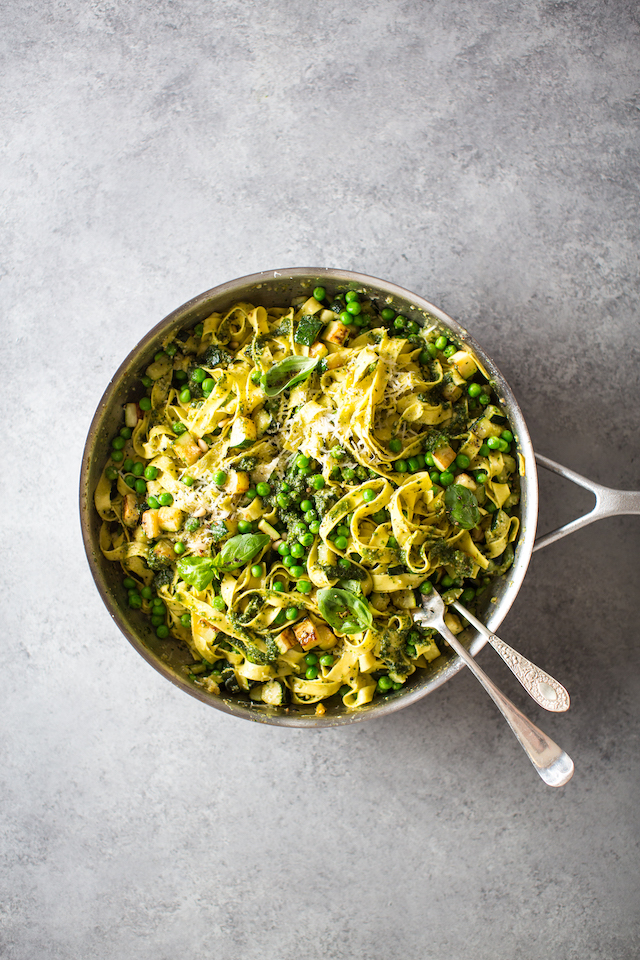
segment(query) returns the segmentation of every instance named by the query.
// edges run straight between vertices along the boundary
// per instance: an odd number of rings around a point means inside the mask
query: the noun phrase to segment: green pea
[[[413,457],[408,460],[408,467],[411,472],[417,472],[420,468],[419,460],[415,457]]]
[[[388,322],[395,318],[395,311],[392,309],[387,307],[381,311],[381,315],[382,319]]]
[[[127,577],[123,579],[123,585],[125,589],[129,590],[133,590],[137,588],[137,582],[133,578]]]
[[[253,525],[251,521],[243,520],[238,521],[238,532],[242,534],[253,533]]]
[[[514,437],[510,430],[504,429],[501,434],[501,438],[509,444],[513,442]]]
[[[153,595],[153,589],[149,586],[145,586],[140,589],[140,594],[143,599],[150,600]]]
[[[260,497],[267,497],[271,490],[270,484],[266,482],[259,482],[256,486],[256,491]]]
[[[217,486],[221,486],[225,484],[227,480],[227,473],[222,470],[217,470],[213,477],[214,481]]]
[[[497,507],[492,501],[487,501],[484,506],[484,509],[490,514],[492,514],[496,512],[498,508]]]
[[[124,461],[123,465],[123,469],[128,472],[132,471],[133,464],[133,460],[129,458],[128,458]]]
[[[428,342],[426,348],[431,358],[435,358],[438,351],[436,345],[432,342]]]
[[[176,344],[170,343],[165,346],[165,352],[168,356],[172,357],[176,355],[178,349]]]
[[[153,380],[149,377],[145,375],[140,378],[143,385],[146,389],[149,389],[153,387]]]
[[[485,457],[489,457],[490,449],[486,443],[483,443],[478,451],[478,456]]]
[[[294,606],[287,608],[285,614],[285,618],[290,621],[295,620],[298,616],[298,608]]]
[[[408,468],[407,460],[402,459],[398,459],[400,460],[395,461],[395,470],[398,472],[403,473],[407,472]]]
[[[345,481],[350,482],[355,479],[355,471],[351,468],[342,468],[342,476]]]
[[[420,364],[425,365],[430,362],[431,356],[427,349],[424,349],[419,355],[418,359]]]
[[[357,317],[361,313],[362,307],[360,303],[356,300],[352,300],[346,304],[346,311],[353,317]]]
[[[293,555],[289,554],[284,556],[282,561],[286,568],[290,569],[292,567],[296,565],[296,559]]]
[[[392,688],[395,692],[396,691],[401,689],[403,685],[401,682],[393,682],[392,684]]]
[[[189,389],[185,388],[180,392],[179,397],[181,403],[186,404],[191,401],[191,393]]]
[[[443,351],[446,347],[448,343],[448,339],[445,336],[441,335],[435,340],[435,345],[438,350]]]
[[[299,537],[299,541],[301,545],[307,547],[311,547],[314,541],[314,536],[312,532],[307,533],[303,534]]]
[[[304,513],[314,508],[314,502],[308,499],[304,499],[300,504],[300,508]]]
[[[320,663],[322,666],[329,667],[333,665],[334,659],[333,655],[329,654],[323,654],[320,658]]]
[[[115,480],[118,476],[118,470],[113,467],[106,467],[105,470],[105,476],[111,481]]]
[[[347,684],[343,684],[340,688],[338,692],[339,696],[344,697],[351,692],[351,687]]]
[[[278,545],[277,549],[278,553],[282,556],[287,556],[290,554],[291,550],[290,546],[285,542],[283,542]]]
[[[187,487],[191,487],[194,485],[195,481],[193,477],[187,475],[182,478],[183,485],[184,483]]]
[[[263,564],[256,564],[251,567],[251,573],[252,577],[257,578],[261,578],[263,574]]]
[[[460,599],[463,603],[467,603],[472,601],[475,597],[475,589],[468,587],[463,590]]]
[[[414,335],[419,332],[420,328],[418,324],[414,320],[409,320],[407,324],[407,329],[410,334]]]
[[[207,378],[207,374],[205,370],[201,368],[195,368],[191,374],[191,378],[194,382],[199,383],[203,383],[206,378]]]
[[[215,596],[212,601],[212,605],[216,610],[221,611],[226,610],[226,604],[224,600],[221,596]]]
[[[343,536],[339,536],[335,538],[334,543],[336,549],[344,551],[347,548],[348,542],[347,538]]]
[[[392,438],[389,442],[388,446],[390,451],[394,453],[399,453],[402,449],[402,441],[398,438]]]
[[[508,452],[510,449],[510,444],[505,440],[501,438],[499,438],[499,446],[498,448],[500,452]]]
[[[131,593],[128,598],[129,606],[133,609],[140,609],[142,605],[142,599],[140,595],[136,593]]]
[[[487,482],[488,476],[485,472],[477,472],[474,476],[477,483],[481,484],[485,484]]]
[[[301,454],[296,457],[295,463],[298,468],[304,468],[310,466],[310,460],[306,455]]]
[[[451,485],[454,481],[454,474],[447,470],[440,473],[440,484],[445,487]]]
[[[164,614],[165,608],[165,604],[163,600],[159,597],[155,597],[151,602],[152,607],[158,610]]]
[[[320,302],[325,299],[326,291],[324,287],[318,285],[313,291],[313,298]]]
[[[350,527],[345,524],[340,524],[336,529],[336,535],[346,537],[350,536]]]
[[[187,375],[185,371],[181,370],[175,370],[173,374],[175,380],[179,382],[183,382],[187,379]]]
[[[348,571],[351,569],[351,565],[350,561],[346,558],[338,558],[338,566],[343,570]]]
[[[375,523],[380,524],[385,523],[388,518],[387,512],[383,509],[376,512],[376,513],[372,514],[371,518]]]
[[[440,581],[440,585],[446,589],[454,585],[456,580],[449,575],[445,574]]]
[[[255,384],[261,383],[260,382],[262,374],[259,369],[254,369],[250,376],[250,380]]]
[[[173,504],[173,497],[170,493],[166,492],[159,495],[157,499],[161,506],[169,506]]]
[[[160,507],[160,503],[157,497],[152,495],[148,497],[147,502],[151,509],[157,509]]]
[[[147,397],[142,397],[138,404],[141,410],[146,412],[151,410],[151,400]]]
[[[484,406],[485,406],[490,403],[490,398],[489,394],[485,393],[481,393],[478,399],[480,403]]]
[[[366,489],[363,493],[363,500],[366,502],[371,502],[376,499],[377,493],[372,489]]]
[[[348,325],[351,323],[351,314],[344,310],[339,315],[340,320],[343,324]]]
[[[450,345],[445,348],[443,352],[445,357],[448,359],[456,352],[456,347],[452,345]]]
[[[202,383],[202,390],[205,395],[209,395],[213,390],[215,386],[215,381],[211,378],[206,378]]]
[[[393,536],[389,536],[387,543],[387,547],[392,548],[390,549],[395,549],[398,547],[398,543],[397,539]]]
[[[253,488],[251,488],[245,492],[245,496],[249,501],[253,501],[257,496],[257,491]]]
[[[394,328],[400,330],[404,329],[406,321],[405,317],[401,315],[397,315],[393,322]]]
[[[312,586],[311,582],[307,580],[299,580],[297,587],[298,592],[303,594],[307,594],[311,592]]]
[[[129,475],[125,477],[125,481],[128,486],[132,489],[135,489],[136,479],[133,475]]]
[[[433,587],[430,581],[426,580],[421,584],[419,589],[421,594],[427,596],[431,594]]]
[[[179,556],[185,553],[186,548],[185,544],[181,541],[174,542],[174,550],[175,554]]]
[[[117,435],[112,441],[112,448],[115,450],[120,450],[124,448],[126,443],[125,439]]]
[[[200,519],[193,517],[187,520],[185,524],[186,531],[193,532],[198,529],[200,525]]]
[[[345,296],[345,300],[347,303],[352,302],[357,302],[359,299],[359,294],[355,291],[351,290],[346,292]]]
[[[284,590],[284,584],[283,582],[278,580],[279,581],[274,581],[272,584],[272,589],[276,592],[283,592]]]
[[[159,614],[151,616],[151,624],[156,627],[164,623],[164,614]]]
[[[156,353],[153,360],[157,362],[165,358],[167,355],[165,351],[161,350]]]
[[[307,680],[315,680],[319,673],[319,668],[316,666],[312,666],[307,668],[305,672],[305,676]]]
[[[429,471],[429,475],[432,483],[436,484],[440,484],[440,473],[437,469]]]
[[[486,444],[489,448],[489,449],[494,450],[499,449],[500,445],[500,441],[498,437],[492,436],[487,439]]]
[[[459,468],[463,469],[467,469],[470,465],[470,458],[464,454],[458,454],[456,458],[456,463]]]
[[[387,675],[383,675],[385,676],[380,677],[377,684],[380,691],[385,692],[389,691],[392,687],[392,681]]]
[[[304,656],[304,661],[307,666],[314,666],[318,664],[318,656],[314,653],[310,653]]]
[[[146,483],[144,479],[139,478],[134,481],[134,488],[137,494],[144,494],[146,491]]]
[[[316,490],[322,489],[325,485],[325,481],[323,475],[316,475],[311,477],[310,481],[310,485]]]
[[[147,466],[144,471],[144,475],[147,480],[155,480],[158,475],[158,469],[153,466]]]
[[[292,558],[300,559],[305,556],[305,550],[303,544],[298,542],[291,545],[290,550],[290,554]],[[302,534],[301,536],[306,536],[306,534]]]
[[[137,462],[133,464],[132,473],[137,477],[142,477],[144,470],[144,466],[141,462]]]
[[[186,432],[187,428],[181,421],[176,421],[172,426],[173,432],[179,436]]]
[[[169,628],[165,625],[159,625],[156,629],[156,636],[160,639],[164,639],[168,637],[169,633]]]
[[[309,532],[314,535],[318,534],[320,530],[321,522],[320,520],[314,520],[309,523]]]

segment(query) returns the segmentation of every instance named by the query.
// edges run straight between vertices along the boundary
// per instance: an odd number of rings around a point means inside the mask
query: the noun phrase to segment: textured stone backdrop
[[[0,954],[8,960],[298,960],[543,960],[634,960],[638,955],[638,676],[639,518],[608,519],[536,555],[502,635],[567,684],[574,701],[569,715],[549,717],[534,707],[488,649],[479,659],[518,704],[574,757],[577,775],[559,792],[543,787],[481,688],[465,673],[419,705],[383,720],[324,732],[259,727],[217,714],[170,686],[138,657],[113,626],[91,581],[78,534],[77,483],[83,444],[94,409],[113,371],[144,332],[178,304],[219,282],[263,269],[299,265],[344,267],[386,278],[417,291],[461,321],[495,358],[518,395],[537,449],[612,487],[640,488],[638,411],[639,11],[634,0],[486,0],[308,2],[23,0],[2,9],[2,235],[3,581]],[[589,505],[589,497],[557,478],[541,477],[541,528],[548,529]]]

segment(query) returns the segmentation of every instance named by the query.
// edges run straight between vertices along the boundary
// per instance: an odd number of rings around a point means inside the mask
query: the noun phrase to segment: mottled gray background
[[[543,786],[483,691],[465,672],[418,705],[382,720],[328,731],[282,730],[221,716],[175,689],[143,662],[114,627],[93,585],[81,546],[77,513],[77,477],[89,421],[110,376],[141,335],[178,304],[220,282],[259,270],[296,265],[337,266],[388,278],[422,294],[461,321],[496,359],[521,401],[537,449],[608,485],[640,489],[638,371],[640,356],[638,284],[640,70],[639,9],[635,0],[270,1],[18,0],[2,9],[2,412],[3,568],[0,955],[9,960],[294,960],[542,960],[631,960],[640,954],[638,881],[639,517],[606,520],[537,554],[501,633],[566,683],[574,700],[569,715],[547,715],[531,704],[489,649],[479,659],[518,704],[575,758],[576,777],[558,792]],[[556,477],[541,477],[541,528],[549,529],[591,503],[589,496]]]

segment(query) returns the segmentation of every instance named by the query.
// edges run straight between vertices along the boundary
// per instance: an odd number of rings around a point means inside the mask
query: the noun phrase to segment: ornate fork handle
[[[488,630],[485,625],[456,601],[453,605],[477,630],[485,636],[521,684],[538,705],[551,712],[563,712],[569,709],[570,699],[568,692],[558,681]]]

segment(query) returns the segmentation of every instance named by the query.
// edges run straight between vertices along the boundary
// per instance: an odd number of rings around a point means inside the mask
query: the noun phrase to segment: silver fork
[[[456,600],[452,606],[464,617],[485,637],[500,656],[524,688],[538,705],[551,712],[564,712],[570,708],[570,696],[562,684],[510,646],[496,635],[491,633],[485,625]]]
[[[438,592],[434,591],[428,596],[423,597],[422,607],[412,612],[414,620],[424,626],[435,628],[470,669],[500,710],[542,780],[550,786],[558,787],[568,783],[574,771],[574,764],[570,757],[538,728],[502,693],[477,664],[467,650],[446,625],[444,619],[445,605]]]

